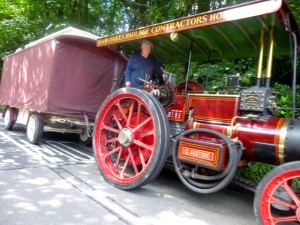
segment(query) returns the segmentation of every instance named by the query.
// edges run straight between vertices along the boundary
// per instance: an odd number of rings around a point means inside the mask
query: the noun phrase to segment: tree
[[[88,31],[100,36],[121,32],[147,25],[194,14],[240,3],[247,1],[242,0],[205,0],[203,1],[195,0],[100,0],[4,0],[0,2],[0,58],[11,53],[21,46],[37,39],[66,27],[71,26]],[[300,15],[299,10],[300,0],[290,0],[290,5],[295,15],[300,25]]]
[[[10,0],[0,1],[0,36],[1,40],[0,45],[0,58],[12,53],[18,48],[32,41],[59,30],[66,27],[71,26],[91,32],[100,35],[109,34],[117,32],[120,28],[125,26],[125,21],[121,21],[127,12],[121,2],[114,0],[104,0],[100,1],[96,0]],[[0,65],[0,70],[1,68],[2,62]]]

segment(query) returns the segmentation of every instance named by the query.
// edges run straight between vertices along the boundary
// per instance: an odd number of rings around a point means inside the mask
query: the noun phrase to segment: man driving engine
[[[128,87],[132,87],[140,89],[144,88],[144,81],[142,80],[150,81],[148,80],[154,76],[152,75],[160,76],[164,79],[166,79],[168,75],[164,74],[164,73],[160,67],[160,64],[156,61],[155,57],[151,54],[151,49],[153,46],[151,42],[147,40],[143,40],[141,44],[141,51],[131,56],[126,67],[125,74],[125,86]]]

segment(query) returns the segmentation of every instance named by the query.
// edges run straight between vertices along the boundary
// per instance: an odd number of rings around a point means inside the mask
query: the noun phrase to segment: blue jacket
[[[150,54],[147,58],[145,58],[141,55],[141,51],[131,56],[126,67],[125,74],[125,82],[131,82],[131,87],[142,89],[144,86],[144,82],[138,79],[140,78],[145,80],[149,80],[149,78],[151,78],[155,75],[157,75],[162,76],[163,72],[160,67],[154,56]]]

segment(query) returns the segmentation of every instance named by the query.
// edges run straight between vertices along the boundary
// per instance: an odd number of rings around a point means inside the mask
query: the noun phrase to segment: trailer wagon
[[[96,36],[86,32],[70,27],[39,40],[29,44],[15,53],[4,58],[0,89],[0,103],[6,106],[3,114],[4,118],[4,125],[6,129],[12,129],[15,123],[25,125],[27,130],[27,137],[30,142],[36,144],[40,139],[43,132],[53,132],[74,133],[78,135],[80,141],[87,144],[91,139],[91,133],[94,119],[99,107],[106,97],[112,90],[116,84],[112,78],[106,75],[113,72],[116,79],[122,75],[125,58],[120,58],[116,59],[116,52],[110,48],[96,48]]]

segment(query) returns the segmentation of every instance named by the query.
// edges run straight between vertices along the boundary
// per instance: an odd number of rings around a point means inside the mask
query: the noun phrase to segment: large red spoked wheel
[[[277,167],[268,173],[262,180],[258,186],[254,201],[254,209],[256,217],[258,223],[263,225],[300,224],[300,161],[283,164]]]
[[[167,157],[169,149],[170,135],[168,129],[164,126],[168,125],[166,116],[162,108],[154,97],[143,91],[131,88],[122,88],[112,93],[101,106],[97,115],[94,128],[93,143],[94,155],[100,171],[106,181],[116,187],[122,189],[131,189],[139,187],[152,181],[159,173],[163,167]]]

